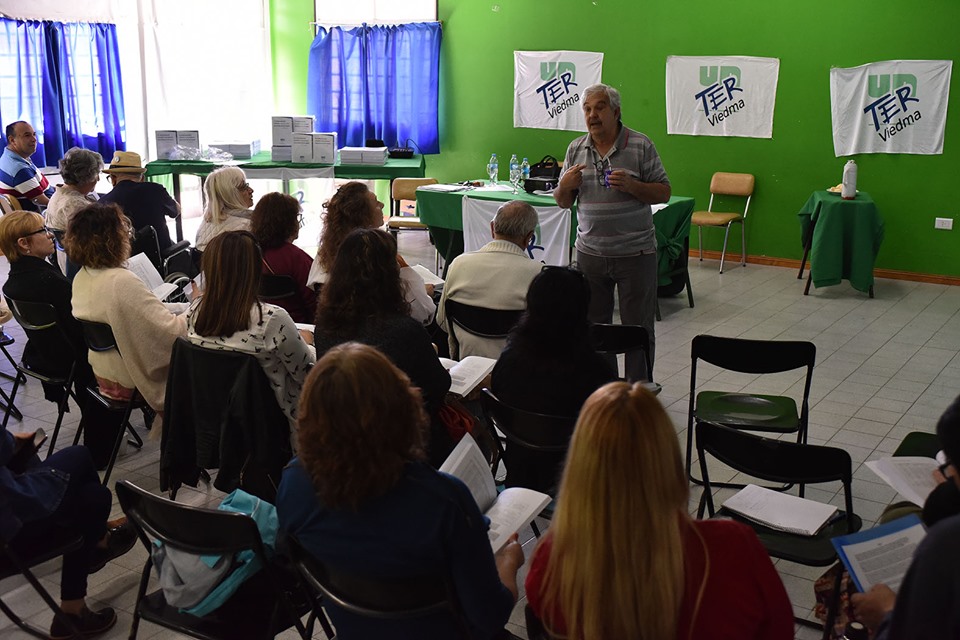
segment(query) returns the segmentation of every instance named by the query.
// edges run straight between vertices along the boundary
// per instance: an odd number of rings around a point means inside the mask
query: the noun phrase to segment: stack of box
[[[362,164],[385,165],[388,155],[388,151],[387,147],[345,147],[340,150],[340,160],[342,164]]]
[[[221,149],[222,151],[230,153],[235,159],[250,159],[255,155],[260,152],[261,148],[260,140],[253,140],[249,142],[229,142],[213,143],[209,146]]]
[[[157,159],[171,159],[171,155],[177,146],[193,151],[197,157],[200,151],[199,134],[198,130],[156,130]]]
[[[271,159],[275,162],[289,162],[294,161],[294,135],[313,133],[315,116],[272,116],[272,129],[273,133]],[[302,162],[312,162],[312,148],[310,154],[311,159],[298,161]]]

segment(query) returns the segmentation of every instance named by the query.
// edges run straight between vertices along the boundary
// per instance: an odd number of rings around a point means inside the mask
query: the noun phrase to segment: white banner
[[[852,68],[834,68],[830,70],[830,82],[833,138],[836,157],[862,153],[942,154],[952,68],[951,60],[895,60],[872,63]]]
[[[580,102],[583,90],[589,86],[601,82],[603,53],[570,51],[515,51],[514,127],[556,129],[582,132],[586,131]]]
[[[555,206],[537,206],[539,222],[533,244],[526,250],[531,258],[549,265],[564,266],[569,265],[571,228],[571,213],[569,209],[561,209]],[[465,252],[477,251],[492,240],[490,225],[499,207],[503,205],[502,201],[479,200],[466,196],[462,197],[462,218]]]
[[[666,105],[668,134],[771,138],[779,70],[779,59],[741,56],[668,56],[666,67]]]

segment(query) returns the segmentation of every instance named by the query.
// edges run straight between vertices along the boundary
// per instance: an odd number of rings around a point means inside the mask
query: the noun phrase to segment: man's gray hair
[[[513,200],[500,206],[493,221],[493,230],[496,235],[512,238],[521,239],[534,232],[539,221],[536,209],[528,203],[520,200]]]
[[[104,166],[102,158],[99,153],[78,147],[70,148],[59,162],[59,170],[64,182],[68,185],[76,186],[99,179],[99,175]]]
[[[611,108],[616,109],[621,109],[621,99],[619,91],[613,87],[602,83],[598,83],[587,87],[583,92],[582,97],[584,101],[594,94],[604,94]]]

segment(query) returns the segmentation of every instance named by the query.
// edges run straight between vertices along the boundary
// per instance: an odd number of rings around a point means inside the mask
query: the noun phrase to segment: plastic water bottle
[[[520,165],[516,154],[512,154],[509,165],[509,179],[514,188],[513,191],[514,195],[518,193],[518,186],[521,178]]]
[[[495,152],[491,156],[487,166],[487,174],[489,177],[491,186],[495,186],[499,177],[499,173],[498,160]]]
[[[841,197],[845,200],[851,200],[856,198],[857,190],[857,166],[854,160],[848,160],[844,167],[842,178]]]
[[[521,169],[522,179],[524,183],[529,179],[530,175],[530,164],[528,158],[524,157],[521,165]]]

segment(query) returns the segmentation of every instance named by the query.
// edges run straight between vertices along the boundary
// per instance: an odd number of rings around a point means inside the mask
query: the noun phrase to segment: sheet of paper
[[[896,592],[910,565],[916,548],[925,536],[926,532],[919,518],[914,514],[870,529],[847,535],[834,538],[832,542],[858,588],[862,592],[866,592],[877,584],[885,584]]]
[[[148,288],[155,291],[160,285],[164,284],[162,278],[154,265],[145,254],[141,253],[130,257],[127,262],[126,268],[133,273],[145,283]]]
[[[419,190],[423,190],[439,192],[457,192],[467,190],[466,186],[458,184],[432,184],[418,187]]]
[[[494,553],[500,550],[506,543],[509,536],[526,526],[550,503],[551,499],[547,494],[524,488],[516,487],[506,489],[498,496],[493,505],[485,514],[490,519],[490,526],[488,534]]]
[[[427,268],[419,264],[415,264],[410,267],[421,276],[425,284],[434,286],[443,284],[444,280],[432,272]]]
[[[866,462],[866,466],[893,488],[902,496],[922,508],[927,497],[937,485],[932,475],[938,468],[938,462],[932,458],[918,457],[892,457],[879,460]]]
[[[161,282],[159,285],[152,289],[152,291],[159,300],[163,301],[177,290],[176,284]]]
[[[465,396],[475,389],[478,384],[490,373],[496,364],[496,359],[479,356],[467,356],[448,369],[451,377],[450,392],[461,396]]]
[[[838,509],[833,506],[753,485],[748,485],[722,504],[725,508],[766,526],[787,532],[811,536],[817,532]]]
[[[486,512],[492,505],[498,496],[490,467],[472,436],[466,433],[461,440],[441,466],[439,470],[457,477],[468,487],[482,513]]]

